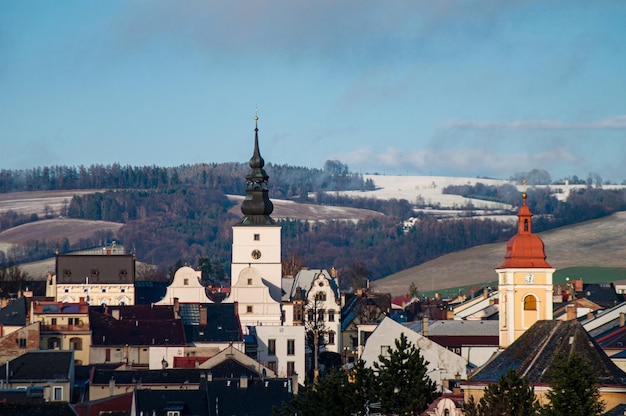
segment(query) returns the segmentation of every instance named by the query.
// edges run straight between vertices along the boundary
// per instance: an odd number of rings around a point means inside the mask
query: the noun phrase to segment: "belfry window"
[[[524,310],[537,310],[537,300],[535,296],[531,295],[527,295],[524,299]]]

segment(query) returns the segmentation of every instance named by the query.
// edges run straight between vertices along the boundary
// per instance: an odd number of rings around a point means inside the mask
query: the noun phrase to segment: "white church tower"
[[[246,196],[240,207],[244,216],[233,228],[232,260],[231,267],[231,294],[225,302],[237,302],[242,327],[264,325],[282,325],[281,309],[281,280],[282,276],[281,257],[281,228],[270,216],[273,211],[273,205],[268,196],[268,176],[264,169],[265,162],[260,154],[258,140],[258,117],[255,117],[255,137],[253,154],[249,162],[250,169],[246,177]]]

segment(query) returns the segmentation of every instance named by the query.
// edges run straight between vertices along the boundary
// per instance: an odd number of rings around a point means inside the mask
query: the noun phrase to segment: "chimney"
[[[179,315],[179,299],[178,297],[174,297],[173,300],[173,304],[175,316],[177,319]]]
[[[200,306],[200,318],[199,325],[203,325],[206,326],[208,322],[207,312],[207,308],[203,306]]]
[[[109,381],[109,396],[114,396],[115,394],[115,380],[113,376],[112,376]]]
[[[6,298],[2,298],[0,302],[0,304],[1,308],[5,308],[7,305],[7,300]]]
[[[246,375],[242,375],[241,374],[240,379],[239,387],[243,389],[247,389],[248,385],[248,379]]]
[[[594,317],[593,311],[589,311],[587,314],[587,319],[592,320]]]
[[[566,306],[566,320],[574,320],[577,318],[577,314],[575,305],[571,304],[570,304]]]
[[[429,332],[428,323],[428,317],[424,316],[422,319],[422,334],[424,337],[428,337],[428,330]]]
[[[622,312],[619,316],[619,327],[624,327],[624,326],[626,323],[626,314]]]

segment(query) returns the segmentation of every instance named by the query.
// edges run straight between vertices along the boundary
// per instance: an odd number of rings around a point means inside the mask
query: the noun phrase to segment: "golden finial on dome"
[[[526,181],[527,180],[523,179],[522,182],[523,187],[522,198],[525,199],[527,198],[526,187]]]
[[[258,121],[259,117],[258,119],[258,108],[256,108],[255,111],[255,115],[254,120],[257,121]]]

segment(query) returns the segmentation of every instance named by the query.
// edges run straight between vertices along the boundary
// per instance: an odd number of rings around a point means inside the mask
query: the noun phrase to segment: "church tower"
[[[273,211],[273,205],[269,198],[268,191],[268,176],[264,169],[265,162],[260,153],[258,135],[258,117],[255,116],[255,133],[253,154],[249,162],[250,169],[246,177],[246,196],[240,207],[244,216],[233,228],[232,260],[231,269],[231,288],[249,283],[249,277],[246,278],[246,282],[239,282],[243,273],[247,276],[251,274],[250,268],[254,269],[254,275],[260,275],[262,283],[268,288],[272,300],[280,305],[282,295],[281,288],[282,269],[281,264],[281,228],[270,216]]]
[[[527,195],[524,191],[522,195],[522,204],[517,215],[518,219],[518,233],[507,242],[504,262],[496,269],[499,279],[499,340],[501,348],[505,348],[512,343],[538,320],[553,320],[553,274],[555,270],[546,260],[543,242],[540,237],[532,233],[532,214],[526,202]]]

